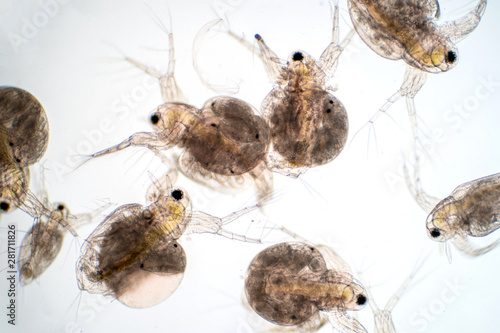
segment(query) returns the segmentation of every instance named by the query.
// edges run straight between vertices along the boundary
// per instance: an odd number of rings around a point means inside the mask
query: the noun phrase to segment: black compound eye
[[[446,55],[445,60],[447,63],[452,64],[457,60],[457,56],[455,52],[450,50]]]
[[[152,124],[156,125],[159,122],[160,118],[159,114],[157,113],[156,113],[152,115],[150,119]]]
[[[302,53],[300,52],[295,52],[293,55],[292,59],[295,61],[300,61],[304,59],[302,58],[304,58]]]
[[[431,237],[436,238],[440,237],[441,235],[441,233],[438,229],[434,228],[430,230],[430,233]]]
[[[61,211],[65,209],[65,206],[61,204],[60,203],[57,207],[57,210]]]
[[[10,204],[6,202],[1,202],[0,205],[0,209],[4,211],[8,211],[10,208]]]
[[[171,192],[171,196],[176,200],[177,200],[177,201],[182,199],[183,197],[183,192],[180,190],[177,189]]]
[[[367,300],[366,296],[362,295],[360,295],[358,296],[356,301],[357,305],[361,305],[360,306],[365,304]]]

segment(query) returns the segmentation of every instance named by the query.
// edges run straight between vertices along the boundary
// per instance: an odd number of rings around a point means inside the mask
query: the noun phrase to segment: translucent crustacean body
[[[13,207],[19,207],[26,197],[29,186],[29,166],[39,161],[47,149],[49,132],[47,117],[41,103],[30,93],[22,89],[14,87],[2,86],[0,90],[0,209],[7,212]]]
[[[19,280],[22,285],[27,285],[36,279],[50,266],[57,256],[61,249],[63,242],[65,229],[56,221],[59,219],[67,219],[69,215],[65,205],[58,203],[49,216],[42,216],[36,220],[32,227],[27,233],[22,241],[18,264],[19,276]]]
[[[444,242],[450,240],[460,249],[471,255],[478,255],[487,252],[495,247],[499,243],[496,242],[482,249],[473,250],[468,247],[467,236],[478,237],[486,236],[496,230],[500,227],[500,174],[496,174],[482,178],[460,185],[446,198],[439,202],[434,208],[427,219],[426,226],[429,234],[431,238],[437,241]]]
[[[346,310],[359,310],[364,306],[367,300],[364,288],[354,280],[351,274],[345,269],[343,262],[333,250],[323,246],[319,248],[306,243],[286,242],[268,247],[257,255],[252,261],[247,271],[245,282],[245,291],[248,302],[254,311],[263,318],[277,325],[284,326],[296,326],[297,330],[302,331],[315,332],[325,323],[321,319],[320,311],[326,313],[333,327],[343,332],[366,332],[362,325],[355,319],[348,316]]]
[[[23,206],[25,210],[34,218],[34,223],[23,239],[20,250],[18,264],[19,276],[19,280],[22,285],[29,284],[42,275],[45,271],[56,259],[62,247],[66,231],[70,232],[72,236],[77,237],[76,229],[91,222],[98,213],[109,205],[106,205],[90,213],[71,215],[66,205],[62,202],[50,203],[45,187],[42,169],[42,183],[43,189],[36,197],[30,192]]]
[[[150,119],[159,133],[170,133],[169,143],[186,149],[180,157],[177,164],[180,170],[191,178],[203,183],[207,180],[215,180],[219,183],[226,184],[243,180],[250,177],[255,181],[259,198],[265,197],[272,189],[272,177],[266,170],[264,161],[268,151],[270,135],[269,129],[264,119],[256,114],[256,110],[247,103],[232,97],[219,96],[208,100],[201,110],[183,103],[167,103],[159,107]]]
[[[28,167],[23,168],[18,165],[14,160],[11,148],[6,134],[4,129],[0,127],[0,208],[2,212],[7,212],[11,211],[12,207],[18,207],[25,199],[28,192],[30,175]]]
[[[27,285],[40,276],[52,263],[56,258],[62,248],[65,232],[69,230],[74,230],[80,226],[91,222],[92,218],[92,214],[80,214],[76,216],[71,216],[65,204],[61,203],[54,203],[47,207],[44,206],[44,212],[37,217],[32,227],[27,233],[22,242],[19,257],[18,267],[20,275],[19,280],[22,285]],[[66,229],[63,225],[67,225]]]
[[[260,35],[255,35],[260,51],[260,56],[274,87],[261,104],[261,112],[268,121],[271,129],[272,139],[272,146],[267,159],[267,165],[273,171],[292,177],[297,177],[312,167],[326,164],[335,159],[342,150],[346,142],[348,131],[348,123],[347,114],[343,105],[329,90],[333,90],[326,85],[328,81],[334,74],[338,64],[338,59],[343,49],[350,41],[353,31],[339,45],[338,18],[338,6],[335,5],[333,32],[331,42],[317,62],[305,52],[299,50],[292,53],[286,61],[279,59],[275,53],[268,47]],[[231,31],[230,34],[252,50],[252,45],[235,36]]]
[[[106,218],[87,239],[81,249],[81,255],[77,263],[76,270],[79,288],[88,292],[110,295],[129,307],[142,308],[153,306],[168,298],[176,289],[182,280],[186,266],[186,254],[177,240],[185,233],[213,233],[237,240],[251,242],[261,242],[258,240],[235,234],[223,229],[224,225],[249,212],[258,208],[258,205],[242,209],[221,219],[202,212],[191,211],[190,199],[181,188],[172,189],[169,184],[165,187],[164,183],[170,184],[166,176],[159,181],[155,181],[148,191],[147,198],[150,203],[147,207],[139,204],[129,204],[121,206],[110,214]]]
[[[38,162],[47,149],[49,132],[47,117],[41,104],[33,95],[26,91],[19,88],[5,86],[0,88],[0,122],[9,140],[8,143],[12,150],[12,154],[15,161],[21,167],[25,167]]]
[[[458,61],[458,51],[455,44],[465,38],[477,27],[486,8],[487,0],[480,0],[477,6],[466,15],[456,20],[439,24],[440,8],[437,0],[388,0],[384,1],[366,0],[348,0],[349,12],[356,31],[363,41],[375,52],[382,57],[392,60],[404,60],[408,65],[402,86],[379,110],[368,122],[373,123],[380,114],[387,111],[392,104],[402,97],[406,97],[407,108],[412,122],[413,139],[417,139],[417,125],[415,111],[414,98],[425,82],[427,73],[440,73],[445,72],[455,67]]]
[[[185,103],[183,94],[176,84],[174,76],[174,58],[173,35],[164,28],[169,33],[170,57],[167,73],[163,74],[152,68],[148,67],[133,59],[125,56],[126,60],[147,73],[159,79],[164,103],[151,114],[150,120],[155,132],[142,132],[134,134],[119,144],[91,155],[91,157],[103,156],[133,146],[147,147],[154,152],[170,167],[171,162],[162,152],[176,146],[184,149],[182,155],[177,158],[175,163],[180,171],[189,178],[217,190],[221,188],[242,188],[253,182],[255,185],[259,201],[269,196],[273,189],[272,173],[266,168],[265,161],[270,145],[271,132],[266,121],[254,107],[239,99],[226,96],[218,96],[208,100],[201,109]]]
[[[426,193],[422,187],[420,177],[420,166],[416,164],[413,181],[410,177],[407,169],[405,166],[405,176],[408,187],[415,200],[429,215],[426,222],[427,231],[430,238],[440,242],[446,242],[450,240],[460,251],[472,256],[477,256],[488,252],[500,244],[500,239],[482,248],[474,249],[468,241],[468,237],[482,237],[490,234],[500,227],[500,174],[495,174],[467,182],[455,188],[449,196],[441,200]]]

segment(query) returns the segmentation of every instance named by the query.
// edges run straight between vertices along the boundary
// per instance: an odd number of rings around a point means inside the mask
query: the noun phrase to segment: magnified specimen
[[[8,139],[8,145],[11,147],[13,160],[21,167],[25,167],[35,163],[41,158],[47,149],[49,132],[47,117],[41,104],[33,95],[26,91],[19,88],[2,86],[0,89],[0,123]]]
[[[47,149],[49,132],[46,114],[40,102],[31,93],[19,88],[4,86],[0,88],[0,210],[9,212],[12,207],[19,207],[25,198],[29,187],[29,173],[28,166],[39,161]]]
[[[156,180],[150,187],[147,196],[149,205],[127,204],[119,207],[109,215],[104,220],[87,239],[81,249],[81,255],[76,265],[76,269],[79,288],[88,292],[110,295],[129,307],[142,308],[153,306],[163,301],[173,293],[181,282],[186,266],[186,254],[177,240],[185,233],[212,233],[240,241],[253,242],[260,242],[260,240],[234,234],[222,228],[242,215],[260,207],[256,205],[239,210],[223,218],[218,218],[202,212],[192,211],[190,200],[185,191],[179,188],[172,188],[168,177],[163,177],[160,181]]]
[[[272,81],[274,88],[262,102],[261,111],[270,124],[272,146],[267,158],[267,165],[273,171],[292,177],[297,177],[312,167],[328,163],[337,157],[344,147],[348,132],[348,125],[347,114],[343,105],[337,98],[330,93],[333,89],[327,86],[327,82],[335,73],[338,63],[338,59],[343,49],[350,41],[353,31],[339,45],[338,18],[338,6],[335,4],[332,40],[317,62],[305,52],[300,50],[294,52],[289,56],[287,61],[281,60],[266,44],[260,35],[255,35],[260,51],[260,56],[263,61],[269,77]],[[254,48],[251,44],[237,37],[231,31],[230,34],[250,49]]]
[[[265,161],[270,145],[270,130],[266,120],[259,115],[258,111],[246,102],[232,97],[220,96],[209,99],[201,109],[185,103],[182,93],[175,82],[174,73],[174,58],[173,35],[163,25],[162,27],[168,33],[170,47],[169,56],[170,58],[167,73],[163,74],[152,68],[148,67],[126,56],[126,60],[147,73],[159,79],[164,103],[157,108],[149,118],[155,132],[142,132],[134,134],[119,144],[91,155],[95,157],[106,155],[133,146],[147,147],[154,152],[169,166],[170,161],[162,152],[174,146],[185,149],[176,162],[178,169],[189,178],[217,190],[221,188],[241,188],[254,182],[259,200],[269,196],[273,189],[272,173],[266,168]]]
[[[477,256],[490,251],[500,243],[500,239],[483,248],[474,249],[468,241],[468,237],[480,237],[488,235],[500,227],[500,174],[495,174],[467,182],[455,188],[449,196],[441,200],[427,194],[422,188],[419,172],[420,172],[419,164],[416,164],[413,181],[410,177],[407,169],[405,166],[405,177],[410,192],[416,201],[429,215],[426,222],[427,231],[430,238],[439,242],[446,242],[450,240],[461,251],[472,256]],[[448,258],[451,258],[447,248]]]
[[[23,168],[14,162],[10,145],[8,145],[8,139],[3,128],[0,128],[0,210],[3,212],[9,212],[14,207],[19,207],[25,199],[28,192],[30,175],[28,166]]]
[[[404,60],[408,65],[401,88],[393,95],[388,100],[370,120],[369,123],[373,123],[380,114],[387,111],[392,104],[402,97],[406,97],[407,107],[412,123],[413,138],[417,139],[417,125],[415,111],[414,98],[425,82],[427,73],[440,73],[445,72],[455,67],[458,61],[458,51],[455,44],[465,38],[477,27],[486,8],[487,0],[480,0],[477,6],[463,17],[456,20],[439,24],[440,10],[437,0],[386,0],[382,1],[368,0],[348,0],[349,12],[356,31],[363,41],[375,52],[385,58],[392,60]]]
[[[312,332],[320,328],[323,324],[320,317],[320,311],[325,312],[333,327],[342,332],[367,332],[358,321],[347,314],[346,310],[359,310],[364,306],[367,300],[364,288],[354,280],[350,273],[346,271],[342,261],[334,251],[326,247],[321,251],[317,247],[304,243],[287,242],[270,246],[258,254],[252,261],[247,271],[245,282],[245,291],[248,302],[254,311],[263,318],[277,325],[286,326],[294,326],[298,325]],[[315,329],[311,323],[318,325]]]
[[[44,171],[42,166],[40,176],[40,181],[42,189],[35,194],[29,192],[26,199],[21,208],[34,218],[34,224],[26,234],[21,244],[18,263],[19,277],[20,282],[23,286],[29,284],[43,274],[48,267],[54,262],[61,249],[66,231],[70,232],[74,238],[78,236],[75,229],[92,222],[93,218],[110,205],[109,204],[101,207],[90,213],[79,214],[75,215],[70,214],[66,204],[59,202],[54,203],[50,202],[45,185]]]
[[[22,285],[27,285],[40,276],[55,260],[61,249],[66,231],[70,230],[74,237],[76,233],[74,230],[81,226],[92,222],[93,218],[100,209],[93,213],[81,214],[74,216],[70,214],[67,206],[63,203],[51,203],[44,199],[43,204],[43,212],[38,212],[33,226],[27,233],[22,242],[19,256],[18,267],[20,275],[19,280]]]

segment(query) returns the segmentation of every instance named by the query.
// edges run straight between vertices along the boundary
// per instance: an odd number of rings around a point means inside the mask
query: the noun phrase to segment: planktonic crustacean
[[[224,225],[253,210],[259,208],[259,204],[236,211],[222,219],[202,212],[192,211],[190,199],[184,189],[171,187],[168,175],[150,185],[147,195],[149,205],[133,204],[122,205],[107,216],[86,240],[81,249],[81,254],[76,266],[76,271],[79,288],[88,292],[110,295],[129,307],[136,308],[150,307],[163,301],[173,293],[182,281],[187,262],[186,255],[178,240],[183,234],[196,233],[213,233],[235,240],[260,243],[259,239],[248,238],[242,235],[238,235],[224,229]]]

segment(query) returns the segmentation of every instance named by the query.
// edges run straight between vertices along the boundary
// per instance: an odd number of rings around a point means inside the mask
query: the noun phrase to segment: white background
[[[403,100],[390,109],[391,118],[382,115],[371,129],[368,125],[353,139],[353,135],[400,86],[405,68],[404,62],[383,59],[369,49],[356,37],[341,58],[337,73],[330,82],[348,112],[350,128],[349,143],[339,157],[327,165],[310,170],[297,181],[275,174],[275,186],[280,198],[265,208],[265,215],[251,213],[230,226],[232,230],[255,237],[268,235],[262,225],[281,224],[314,242],[330,245],[357,271],[361,271],[381,307],[426,253],[433,251],[393,313],[397,332],[496,332],[499,326],[500,286],[498,282],[500,249],[471,260],[453,248],[453,263],[449,264],[436,243],[427,238],[424,225],[427,214],[414,202],[406,188],[401,171],[403,161],[412,151],[409,123]],[[160,177],[165,169],[146,149],[132,149],[91,161],[72,173],[76,162],[84,155],[106,148],[141,130],[149,130],[148,114],[162,102],[158,86],[144,88],[145,75],[125,62],[111,44],[140,61],[165,70],[168,59],[166,34],[157,26],[144,1],[118,1],[74,0],[44,9],[45,2],[2,0],[0,6],[0,84],[20,87],[33,93],[45,107],[50,123],[50,143],[44,158],[47,190],[52,201],[64,201],[74,214],[92,211],[109,201],[116,206],[132,202],[145,203],[144,195],[150,182],[147,170]],[[179,289],[167,300],[153,308],[138,310],[78,290],[73,267],[82,241],[106,215],[102,215],[79,232],[83,238],[74,241],[69,235],[56,262],[35,282],[26,287],[17,286],[17,328],[6,325],[6,271],[0,272],[0,332],[137,332],[250,332],[246,311],[241,304],[243,277],[250,260],[274,239],[288,239],[276,232],[263,239],[264,245],[244,244],[213,235],[193,235],[180,239],[188,258],[188,267]],[[422,177],[425,189],[434,196],[445,197],[459,184],[500,171],[497,145],[500,141],[498,106],[500,102],[499,33],[500,4],[491,0],[479,28],[459,44],[459,64],[449,73],[430,76],[416,99],[422,137],[430,157],[424,163]],[[190,103],[199,107],[215,93],[203,86],[192,65],[192,44],[199,29],[218,15],[226,15],[232,30],[253,42],[252,35],[259,32],[277,55],[285,59],[298,48],[318,58],[331,40],[331,17],[328,1],[294,1],[192,0],[168,2],[171,18],[167,10],[167,1],[147,1],[148,5],[167,27],[171,22],[175,41],[177,81]],[[206,36],[197,56],[206,79],[227,89],[238,87],[236,96],[258,107],[272,86],[258,58],[225,34],[222,28]],[[235,196],[211,192],[181,177],[177,184],[186,188],[195,208],[221,217],[255,201],[252,189]],[[20,211],[1,218],[1,266],[6,266],[5,227],[13,223],[26,232],[33,221]],[[458,18],[475,5],[475,1],[441,0],[441,9],[444,20]],[[352,25],[343,0],[341,6],[341,36],[345,35]],[[368,330],[373,331],[373,316],[368,306],[357,315]],[[490,92],[480,83],[489,80],[497,83]],[[488,97],[477,99],[477,89]],[[41,168],[34,166],[31,172],[36,176]],[[433,139],[432,131],[440,131],[439,138]],[[462,107],[464,113],[458,114],[454,106]],[[103,130],[102,121],[112,124]],[[17,240],[19,245],[24,234],[20,232]],[[448,286],[459,283],[456,291]],[[333,331],[328,326],[320,332]]]

